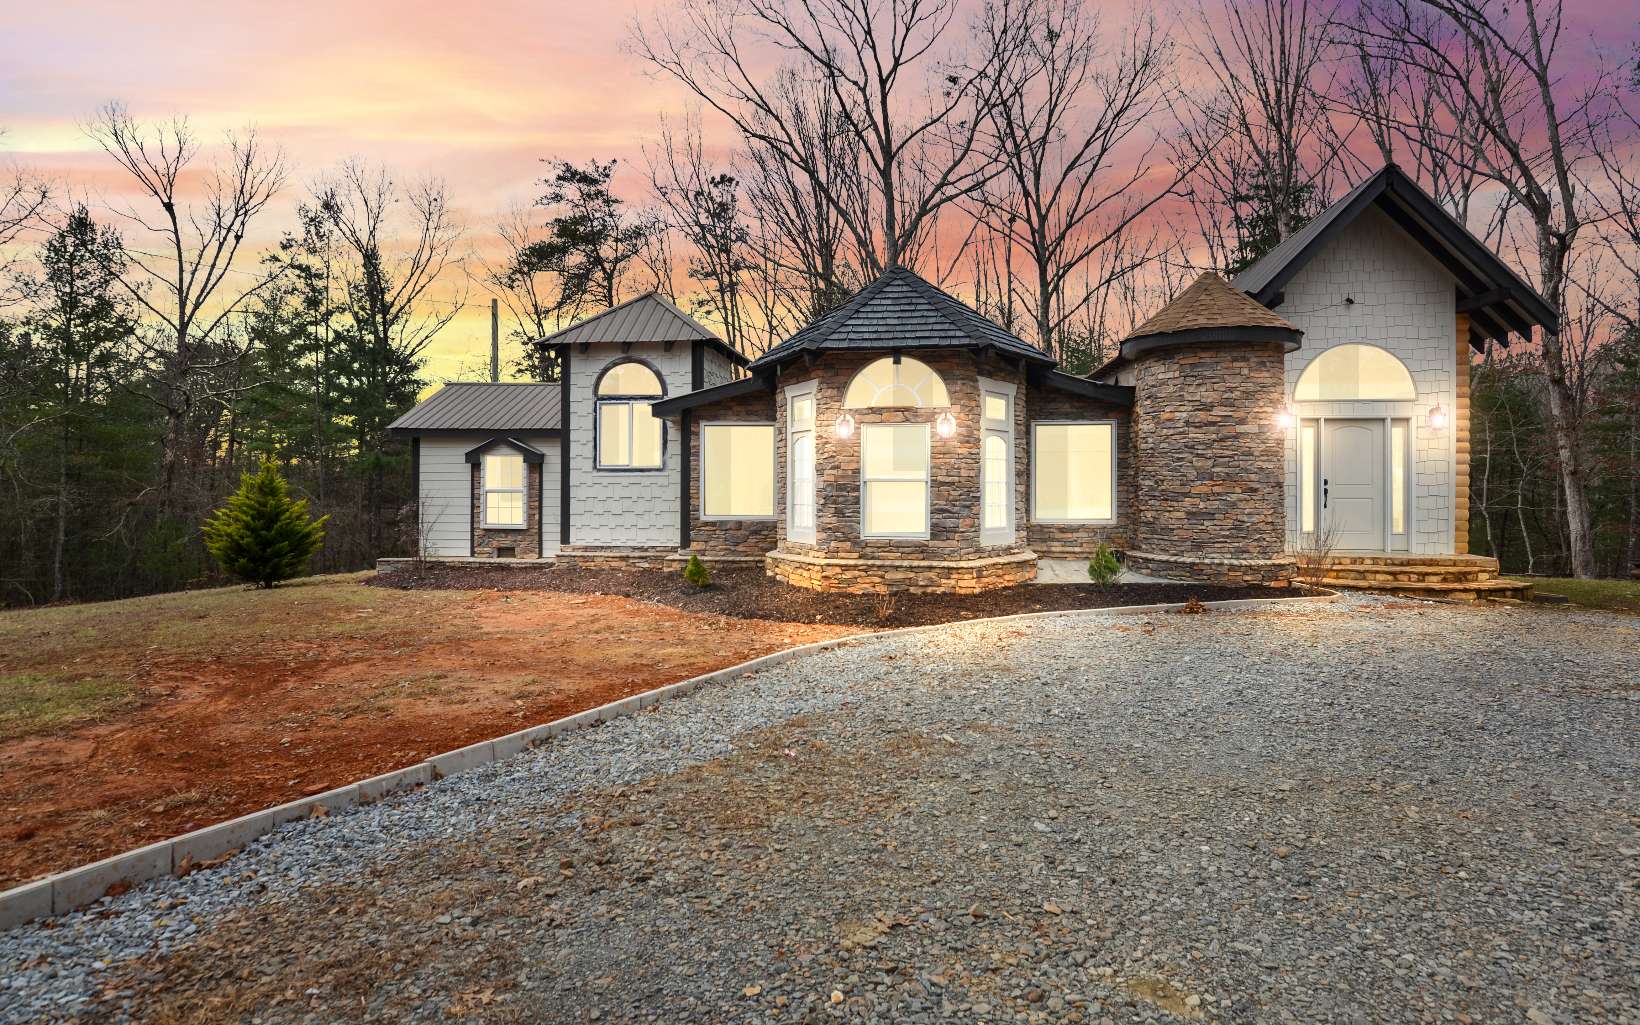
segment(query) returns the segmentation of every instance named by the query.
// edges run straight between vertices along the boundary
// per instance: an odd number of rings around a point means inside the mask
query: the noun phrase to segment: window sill
[[[778,517],[774,515],[759,516],[709,515],[702,514],[698,517],[701,522],[724,523],[749,522],[777,522]]]
[[[1033,525],[1050,526],[1112,526],[1117,524],[1118,520],[1114,518],[1102,519],[1033,519],[1029,522]]]
[[[524,531],[530,528],[525,524],[494,524],[481,522],[479,529],[493,531]]]

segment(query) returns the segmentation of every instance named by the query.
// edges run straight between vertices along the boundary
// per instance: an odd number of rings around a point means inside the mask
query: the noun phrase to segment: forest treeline
[[[1368,0],[1344,16],[1326,0],[1225,0],[1193,19],[1165,19],[1140,0],[1121,12],[1083,0],[807,0],[803,3],[679,0],[633,26],[625,55],[694,97],[645,143],[638,166],[545,153],[534,197],[484,226],[457,219],[448,182],[412,178],[358,158],[302,173],[255,131],[202,140],[184,118],[141,121],[116,101],[90,116],[84,129],[124,182],[100,201],[17,164],[0,193],[0,604],[111,598],[216,582],[199,525],[247,471],[273,460],[330,526],[315,571],[350,570],[407,550],[414,529],[407,448],[385,430],[431,383],[424,354],[464,305],[500,301],[512,339],[525,342],[651,287],[669,294],[753,356],[891,265],[908,264],[1084,373],[1109,356],[1122,334],[1206,268],[1232,273],[1259,257],[1382,163],[1393,159],[1562,311],[1559,330],[1489,345],[1474,374],[1472,546],[1521,571],[1619,575],[1640,555],[1640,59],[1572,36],[1558,1]],[[525,346],[512,375],[553,380],[553,361]]]

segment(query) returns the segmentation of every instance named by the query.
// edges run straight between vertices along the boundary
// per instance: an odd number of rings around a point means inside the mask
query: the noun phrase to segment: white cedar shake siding
[[[1452,275],[1380,210],[1371,207],[1329,243],[1284,287],[1285,299],[1275,311],[1304,332],[1301,347],[1286,356],[1286,390],[1290,401],[1302,370],[1322,352],[1336,345],[1360,342],[1377,346],[1395,354],[1410,370],[1418,394],[1415,402],[1292,403],[1297,417],[1391,417],[1408,419],[1412,438],[1410,552],[1418,554],[1451,554],[1454,550],[1455,439],[1457,434],[1456,282]],[[1286,465],[1286,515],[1289,546],[1298,547],[1298,430],[1289,431]],[[1427,414],[1439,403],[1450,419],[1445,431],[1433,432]]]
[[[570,356],[570,469],[571,545],[599,547],[667,547],[675,550],[679,542],[679,454],[676,424],[668,424],[664,432],[663,468],[651,471],[601,471],[596,468],[595,453],[596,418],[595,384],[603,370],[611,364],[629,358],[643,361],[663,375],[667,398],[691,391],[691,342],[679,341],[667,352],[662,342],[634,343],[625,354],[618,343],[594,343],[583,353],[576,344]]]
[[[477,434],[444,436],[428,434],[419,438],[422,533],[427,557],[465,557],[471,554],[472,528],[472,466],[465,461],[465,453],[485,442],[485,437]],[[559,543],[559,454],[557,437],[549,435],[507,434],[543,452],[542,493],[540,506],[544,520],[543,557],[556,553]]]

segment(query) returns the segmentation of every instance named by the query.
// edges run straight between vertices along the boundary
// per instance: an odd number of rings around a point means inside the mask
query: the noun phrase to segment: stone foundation
[[[988,558],[965,560],[898,560],[855,558],[831,558],[786,551],[774,551],[765,556],[766,574],[790,585],[814,590],[853,593],[947,593],[970,594],[1032,582],[1036,575],[1036,554],[1029,551]]]
[[[1296,563],[1290,558],[1262,559],[1242,559],[1164,555],[1152,553],[1127,552],[1124,564],[1125,569],[1155,577],[1225,586],[1254,585],[1287,586],[1296,574]]]
[[[677,547],[618,548],[578,546],[566,546],[559,549],[556,560],[559,565],[577,568],[614,568],[669,569],[678,555]]]

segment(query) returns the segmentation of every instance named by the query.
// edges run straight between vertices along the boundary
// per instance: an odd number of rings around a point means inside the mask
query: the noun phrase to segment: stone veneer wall
[[[1115,522],[1108,524],[1045,524],[1030,522],[1028,530],[1029,545],[1040,557],[1090,558],[1103,542],[1119,552],[1132,546],[1135,502],[1135,479],[1130,409],[1079,396],[1056,389],[1032,387],[1029,392],[1030,421],[1116,420],[1116,466]],[[1021,437],[1021,446],[1028,458],[1032,453],[1031,437],[1027,434]],[[1029,510],[1029,471],[1026,467],[1027,505]]]
[[[532,559],[541,558],[540,533],[541,465],[526,464],[526,504],[525,527],[515,529],[489,529],[482,527],[482,489],[480,464],[471,464],[472,512],[472,553],[475,558],[496,558],[498,547],[509,546],[515,548],[514,557]]]
[[[1280,347],[1272,344],[1185,345],[1146,354],[1137,361],[1134,424],[1137,482],[1136,552],[1129,552],[1129,566],[1142,572],[1214,582],[1252,582],[1290,579],[1294,567],[1285,553],[1284,434],[1277,420],[1284,406],[1284,362]]]
[[[692,419],[693,436],[689,488],[690,516],[690,551],[703,557],[762,556],[777,546],[777,519],[759,520],[704,519],[701,514],[702,422],[775,423],[774,393],[761,393],[694,408]],[[778,517],[785,493],[777,478],[775,493],[776,513]],[[781,449],[781,432],[776,428],[776,450]]]
[[[873,423],[933,423],[942,408],[876,408],[851,410],[859,426],[850,438],[838,439],[833,428],[848,384],[863,366],[888,354],[882,351],[825,353],[811,368],[798,364],[781,379],[776,404],[779,444],[777,470],[782,500],[777,523],[779,548],[768,560],[769,573],[795,584],[824,589],[893,590],[946,589],[961,579],[976,581],[983,587],[1004,586],[1034,577],[1034,561],[1026,545],[1028,462],[1025,440],[1028,398],[1022,372],[992,359],[978,366],[970,352],[951,350],[905,353],[931,366],[944,380],[958,428],[950,439],[931,432],[929,539],[869,539],[861,537],[860,428]],[[1015,384],[1015,534],[1011,544],[981,545],[979,522],[980,482],[979,377]],[[784,388],[816,380],[816,544],[792,542],[786,535],[787,409]],[[1021,554],[1028,558],[995,564],[1012,569],[986,569],[969,574],[950,564]]]
[[[1472,368],[1469,340],[1470,323],[1468,314],[1456,314],[1456,401],[1451,423],[1455,442],[1454,549],[1455,554],[1468,554],[1470,534],[1470,477],[1471,455],[1470,404],[1471,372]]]

